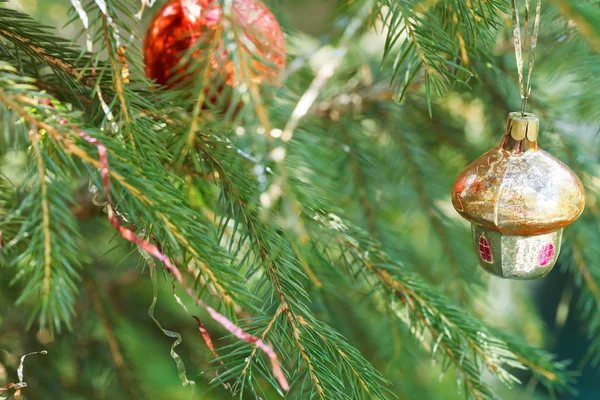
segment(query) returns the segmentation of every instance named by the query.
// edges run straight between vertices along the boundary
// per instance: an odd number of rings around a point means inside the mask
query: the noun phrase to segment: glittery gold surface
[[[536,141],[531,141],[524,135],[526,128],[516,137],[524,136],[522,140],[516,140],[507,132],[501,144],[486,153],[471,164],[459,175],[454,186],[452,199],[455,208],[463,217],[472,222],[505,234],[516,235],[534,235],[546,233],[565,227],[577,219],[584,209],[584,191],[582,183],[576,175],[560,161],[538,147]],[[509,117],[508,127],[512,126],[514,121]]]

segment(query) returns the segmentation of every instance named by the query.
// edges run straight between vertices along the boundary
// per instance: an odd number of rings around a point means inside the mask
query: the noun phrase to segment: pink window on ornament
[[[553,260],[555,252],[555,248],[553,244],[549,243],[544,245],[543,245],[540,251],[538,260],[540,266],[545,266],[547,265]]]
[[[487,239],[483,236],[481,236],[479,240],[479,252],[482,260],[488,263],[492,263],[493,261],[491,248]]]

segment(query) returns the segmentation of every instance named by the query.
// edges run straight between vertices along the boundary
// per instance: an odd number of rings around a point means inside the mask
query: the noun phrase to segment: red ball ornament
[[[223,21],[221,8],[217,0],[170,0],[159,9],[148,28],[143,48],[147,76],[162,85],[169,87],[186,80],[189,76],[185,72],[188,67],[180,62],[187,52],[199,39],[206,43],[193,55],[198,57],[210,47],[219,26]],[[279,86],[281,73],[285,66],[284,38],[279,24],[269,9],[259,0],[233,0],[232,16],[237,27],[245,35],[240,46],[236,51],[251,52],[247,47],[252,47],[256,57],[247,57],[250,63],[251,79],[255,82]],[[235,87],[240,78],[235,76],[236,71],[224,45],[220,43],[214,56],[209,61],[213,70],[219,72],[220,80],[231,87]],[[222,86],[215,91],[222,91]]]

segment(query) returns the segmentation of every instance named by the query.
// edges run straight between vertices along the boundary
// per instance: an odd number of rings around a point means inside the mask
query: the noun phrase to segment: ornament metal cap
[[[453,204],[458,213],[472,223],[472,234],[480,265],[492,274],[511,279],[533,279],[543,276],[549,272],[555,263],[559,253],[563,228],[576,220],[584,210],[584,188],[579,178],[562,162],[538,147],[537,142],[539,119],[533,114],[523,114],[518,112],[509,114],[502,143],[477,159],[460,174],[454,185],[452,198]]]
[[[537,140],[539,127],[539,120],[535,114],[515,112],[511,112],[508,117],[506,131],[506,135],[510,135],[515,140],[522,140],[526,139],[531,142],[535,142]]]

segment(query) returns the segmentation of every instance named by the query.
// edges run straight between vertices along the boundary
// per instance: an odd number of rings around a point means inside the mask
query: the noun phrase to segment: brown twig
[[[574,239],[571,245],[573,252],[575,263],[580,272],[587,287],[588,287],[594,298],[598,307],[600,307],[600,291],[597,284],[592,275],[585,261],[581,250],[575,238]]]
[[[109,16],[103,14],[102,18],[103,24],[103,30],[110,63],[116,91],[121,107],[121,111],[123,114],[131,143],[134,150],[136,149],[136,144],[131,130],[128,126],[130,119],[127,103],[123,93],[123,83],[118,70],[109,35],[108,28],[108,20]]]
[[[543,376],[547,379],[552,382],[556,381],[557,377],[557,375],[556,374],[541,367],[535,364],[534,364],[522,356],[518,354],[513,352],[513,353],[518,360],[524,365],[533,371],[538,373],[538,374]]]
[[[91,278],[84,277],[84,283],[87,289],[87,293],[98,316],[99,316],[104,333],[113,361],[118,372],[119,379],[120,379],[123,386],[129,393],[132,397],[136,397],[136,392],[130,378],[129,371],[119,347],[118,341],[112,328],[108,317],[96,288],[96,287]]]
[[[48,201],[48,195],[45,168],[39,146],[39,135],[37,130],[31,129],[29,132],[29,136],[37,162],[38,178],[41,189],[41,202],[43,221],[44,251],[44,277],[43,279],[44,295],[49,297],[51,288],[51,270],[52,258],[50,224],[50,215]]]
[[[17,33],[0,28],[0,35],[4,36],[19,43],[29,49],[38,56],[55,68],[60,69],[68,75],[77,80],[82,82],[85,85],[89,87],[94,87],[96,83],[95,78],[83,76],[82,72],[77,68],[70,64],[56,57],[51,55],[43,48],[31,43],[29,39],[19,35]]]
[[[274,325],[277,319],[280,315],[283,310],[283,305],[280,305],[267,325],[267,326],[260,336],[263,341]],[[251,353],[248,357],[245,365],[242,371],[242,375],[246,374],[252,360],[256,353],[258,349],[257,347],[254,347]]]

